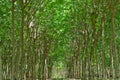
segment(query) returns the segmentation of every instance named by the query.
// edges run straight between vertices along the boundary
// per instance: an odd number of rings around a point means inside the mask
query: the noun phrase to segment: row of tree
[[[50,0],[52,1],[46,0],[6,0],[8,1],[1,0],[2,6],[0,10],[1,12],[0,14],[1,18],[0,22],[2,26],[0,30],[0,44],[1,48],[0,48],[2,64],[2,76],[3,80],[8,80],[6,79],[15,80],[22,80],[20,79],[28,80],[37,80],[35,79],[42,80],[51,79],[54,70],[53,66],[57,64],[60,66],[61,62],[64,64],[66,74],[65,78],[75,78],[85,80],[89,79],[90,80],[94,80],[100,78],[104,80],[109,77],[109,80],[113,80],[115,78],[119,78],[120,74],[119,72],[120,68],[119,69],[120,55],[120,23],[119,25],[120,17],[119,11],[120,9],[120,0]]]

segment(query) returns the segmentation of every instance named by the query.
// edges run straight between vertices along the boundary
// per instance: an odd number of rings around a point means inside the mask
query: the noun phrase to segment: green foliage
[[[92,64],[96,65],[100,63],[101,65],[102,63],[102,52],[106,53],[105,54],[105,67],[110,67],[111,63],[110,62],[110,53],[111,45],[114,50],[113,52],[117,51],[116,46],[118,47],[120,44],[120,4],[117,5],[116,0],[111,4],[116,10],[115,16],[114,19],[114,31],[115,33],[112,33],[112,26],[111,15],[112,13],[110,9],[110,2],[106,1],[103,4],[101,0],[95,0],[97,1],[91,0],[23,0],[24,6],[25,7],[21,7],[21,5],[20,0],[16,0],[14,3],[15,7],[14,12],[14,34],[13,36],[12,33],[12,16],[11,11],[12,5],[12,1],[8,0],[0,0],[0,7],[1,5],[0,12],[0,52],[2,55],[3,64],[5,65],[9,65],[10,66],[9,62],[14,63],[15,60],[18,56],[18,64],[24,66],[28,63],[26,62],[32,63],[37,65],[40,64],[44,63],[44,56],[46,59],[51,58],[50,62],[55,64],[53,65],[56,65],[61,68],[61,67],[65,66],[62,64],[68,64],[68,62],[69,58],[73,64],[75,60],[82,61],[86,60],[86,64],[90,59],[91,63]],[[102,22],[104,22],[104,37],[102,37],[102,30],[103,32],[102,26]],[[26,53],[28,61],[25,61],[23,64],[19,63],[26,59]],[[113,45],[111,42],[111,37],[114,34]],[[22,24],[22,21],[22,12],[23,10],[24,20]],[[30,27],[30,23],[32,23],[33,21],[34,27]],[[23,25],[23,34],[21,34],[22,30],[20,25]],[[13,39],[12,35],[15,39],[15,42],[12,43]],[[103,46],[100,44],[104,43],[104,52],[103,50]],[[21,53],[22,48],[23,46],[23,53]],[[21,35],[23,35],[23,39],[22,40]],[[104,15],[105,15],[105,19],[103,20]],[[13,51],[14,51],[14,55],[12,55]],[[114,54],[111,56],[115,57]],[[14,50],[13,47],[13,46],[15,46]],[[23,41],[23,45],[21,45],[22,43]],[[15,43],[14,45],[12,44]],[[100,57],[99,59],[97,58]]]

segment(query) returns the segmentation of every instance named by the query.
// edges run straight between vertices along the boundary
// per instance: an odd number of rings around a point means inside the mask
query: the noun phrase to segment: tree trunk
[[[11,56],[12,54],[11,59],[12,59],[11,62],[12,60],[11,65],[11,79],[14,79],[15,75],[15,65],[14,61],[15,53],[15,44],[14,31],[14,11],[15,7],[14,4],[15,0],[12,0],[12,52]]]

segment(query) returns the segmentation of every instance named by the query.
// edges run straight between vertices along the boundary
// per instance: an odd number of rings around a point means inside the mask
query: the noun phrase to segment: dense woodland
[[[0,80],[73,80],[71,79],[78,80],[120,80],[120,0],[0,0]]]

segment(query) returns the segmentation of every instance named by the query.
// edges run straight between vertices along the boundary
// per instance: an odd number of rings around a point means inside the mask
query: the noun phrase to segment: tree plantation
[[[120,0],[0,0],[0,80],[119,80],[120,78]]]

